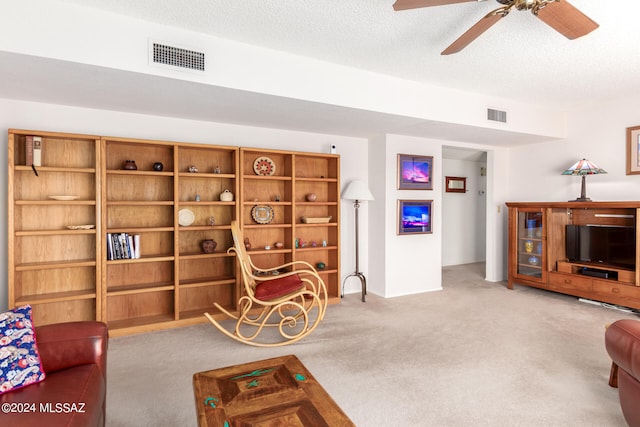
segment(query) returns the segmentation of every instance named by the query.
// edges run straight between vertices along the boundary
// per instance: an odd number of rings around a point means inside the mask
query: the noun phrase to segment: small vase
[[[216,241],[211,239],[206,239],[208,240],[203,240],[201,243],[201,248],[202,252],[209,254],[214,253],[217,243]]]
[[[153,169],[156,171],[162,171],[163,169],[163,164],[160,162],[155,162],[153,165]]]
[[[125,160],[123,168],[126,170],[137,170],[137,166],[134,160]]]

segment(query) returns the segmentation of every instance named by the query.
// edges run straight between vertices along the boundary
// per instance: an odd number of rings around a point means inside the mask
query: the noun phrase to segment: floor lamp
[[[358,212],[360,205],[360,201],[373,200],[375,199],[364,182],[360,180],[353,180],[346,187],[342,194],[342,199],[350,200],[354,200],[355,222],[355,271],[347,276],[343,281],[342,288],[341,297],[344,297],[344,285],[348,278],[353,277],[360,279],[362,287],[362,302],[365,302],[366,288],[366,279],[363,273],[359,271],[359,231]]]

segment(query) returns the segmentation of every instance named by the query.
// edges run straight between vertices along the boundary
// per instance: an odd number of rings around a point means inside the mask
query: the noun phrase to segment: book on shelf
[[[25,143],[25,152],[26,166],[41,166],[42,152],[42,138],[37,136],[27,135]]]
[[[42,138],[34,135],[33,140],[33,166],[42,166]]]
[[[132,235],[128,233],[107,233],[106,237],[107,243],[107,260],[135,259],[140,258],[140,234]]]

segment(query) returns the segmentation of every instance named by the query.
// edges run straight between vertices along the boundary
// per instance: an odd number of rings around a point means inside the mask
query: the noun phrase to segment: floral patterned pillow
[[[0,394],[44,380],[45,374],[41,367],[39,353],[37,349],[35,333],[32,322],[32,309],[30,305],[25,305],[0,314]]]

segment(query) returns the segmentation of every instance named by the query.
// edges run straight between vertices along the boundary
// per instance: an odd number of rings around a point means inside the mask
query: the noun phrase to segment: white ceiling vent
[[[181,69],[193,71],[205,71],[205,56],[204,52],[200,52],[157,42],[150,42],[150,63],[163,66],[173,67],[177,67]]]
[[[495,121],[505,123],[507,122],[507,115],[506,111],[502,111],[489,108],[487,110],[487,116],[488,120],[493,121]]]

